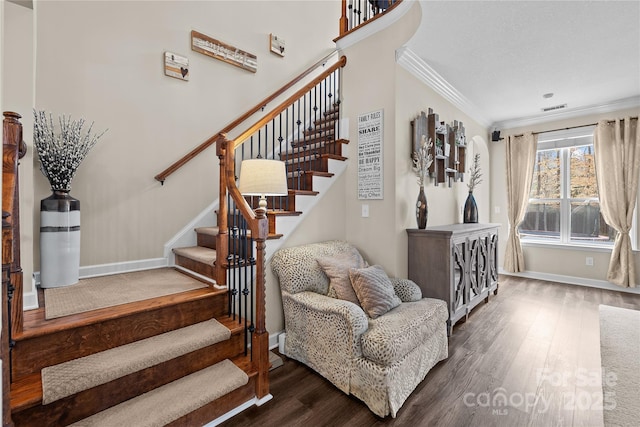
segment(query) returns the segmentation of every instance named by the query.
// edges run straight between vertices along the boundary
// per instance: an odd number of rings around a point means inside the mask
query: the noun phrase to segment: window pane
[[[554,149],[552,150],[538,150],[534,167],[534,172],[530,194],[530,198],[535,199],[558,199],[561,197],[560,192],[560,185],[561,181],[560,174],[560,149]]]
[[[585,145],[587,146],[570,147],[570,198],[598,198],[597,184],[596,180],[594,158],[594,149],[593,145]]]
[[[589,200],[591,201],[571,201],[571,242],[578,242],[609,243],[614,241],[617,232],[606,224],[600,212],[599,201]]]
[[[559,240],[560,236],[560,201],[530,201],[524,220],[519,227],[520,233],[522,237],[530,237]]]

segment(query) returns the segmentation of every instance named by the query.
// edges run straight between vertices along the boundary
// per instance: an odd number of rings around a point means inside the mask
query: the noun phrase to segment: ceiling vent
[[[543,108],[542,107],[542,111],[545,112],[553,111],[565,108],[567,107],[567,104],[562,104],[554,106]]]

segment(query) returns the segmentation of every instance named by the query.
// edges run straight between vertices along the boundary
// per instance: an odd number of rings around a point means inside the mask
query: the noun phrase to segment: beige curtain
[[[614,121],[600,121],[597,125],[594,135],[594,147],[597,183],[602,214],[607,224],[616,229],[618,233],[611,256],[607,278],[611,282],[624,287],[635,287],[635,269],[630,236],[637,195],[640,172],[640,134],[638,130],[638,120],[627,118],[623,120],[618,119]]]
[[[504,263],[504,270],[511,272],[520,272],[525,270],[524,259],[520,242],[518,227],[524,218],[528,204],[533,172],[537,149],[537,136],[529,132],[519,136],[509,136],[505,137],[506,145],[506,170],[508,209],[509,231]]]

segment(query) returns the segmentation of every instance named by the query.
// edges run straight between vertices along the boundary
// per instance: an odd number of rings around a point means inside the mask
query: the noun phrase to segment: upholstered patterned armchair
[[[410,394],[435,364],[448,356],[446,324],[448,313],[445,303],[441,300],[422,298],[420,288],[413,281],[387,278],[379,266],[369,267],[352,245],[342,241],[329,241],[278,250],[272,259],[271,266],[279,280],[283,302],[286,334],[285,354],[311,367],[345,393],[354,395],[367,404],[371,411],[382,417],[390,414],[394,417]],[[338,283],[345,285],[345,273],[347,283],[351,282],[357,298],[345,296]],[[356,267],[346,268],[351,263]]]

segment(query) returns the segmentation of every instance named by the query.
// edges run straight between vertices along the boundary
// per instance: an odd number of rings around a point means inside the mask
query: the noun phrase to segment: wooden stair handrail
[[[346,56],[342,56],[337,63],[330,67],[317,77],[292,95],[276,107],[269,113],[259,120],[233,140],[233,149],[234,149],[243,144],[250,136],[276,117],[287,108],[295,101],[302,97],[304,94],[324,80],[328,76],[336,70],[345,66],[347,62]]]
[[[347,0],[342,0],[342,13],[341,17],[339,21],[339,37],[333,40],[335,42],[358,29],[378,19],[385,14],[393,10],[397,5],[404,0],[395,0],[392,5],[382,12],[377,14],[361,24],[350,29],[349,28],[348,18],[347,13]]]
[[[299,82],[305,77],[310,74],[320,66],[324,66],[331,56],[333,56],[338,51],[334,50],[315,63],[282,87],[257,104],[249,110],[230,123],[221,130],[212,136],[153,178],[163,184],[167,177],[179,169],[192,159],[194,158],[207,148],[216,142],[221,134],[227,134],[257,112],[263,109],[271,102]]]

